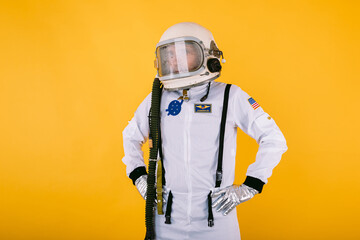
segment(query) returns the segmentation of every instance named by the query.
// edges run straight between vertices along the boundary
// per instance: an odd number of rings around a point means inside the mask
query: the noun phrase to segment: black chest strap
[[[223,104],[223,108],[221,120],[220,129],[219,145],[218,158],[218,164],[216,172],[216,182],[215,187],[220,187],[222,180],[222,171],[223,173],[222,167],[223,157],[224,139],[225,129],[227,114],[228,105],[229,93],[231,85],[232,84],[227,84],[225,90]]]
[[[227,84],[225,89],[224,96],[223,104],[223,108],[220,127],[219,145],[218,158],[218,164],[216,172],[216,182],[215,187],[220,187],[222,180],[222,171],[223,173],[222,166],[223,157],[224,139],[225,129],[227,114],[228,105],[229,93],[231,85],[232,84]],[[211,197],[212,191],[208,194],[208,226],[213,228],[214,224],[214,219],[212,209],[212,201]]]

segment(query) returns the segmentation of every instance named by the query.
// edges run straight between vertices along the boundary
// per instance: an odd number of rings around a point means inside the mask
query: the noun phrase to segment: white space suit
[[[171,210],[171,224],[165,224],[165,216],[155,214],[155,225],[156,239],[224,239],[229,240],[241,238],[235,209],[225,216],[219,212],[214,211],[214,226],[209,228],[207,219],[209,214],[208,195],[210,191],[216,192],[215,182],[218,159],[220,124],[223,106],[225,83],[208,81],[208,84],[190,87],[187,93],[189,100],[178,100],[183,94],[183,90],[163,90],[160,109],[163,162],[166,181],[164,199],[167,199],[170,190],[173,196]],[[270,176],[274,167],[279,163],[282,155],[287,149],[285,138],[272,118],[245,92],[237,86],[233,85],[230,89],[224,140],[223,165],[223,177],[219,189],[232,185],[234,181],[237,127],[257,141],[259,147],[255,162],[249,166],[245,183],[260,192]],[[133,180],[146,173],[141,147],[147,140],[149,133],[148,117],[151,103],[151,94],[149,94],[137,109],[134,116],[123,132],[125,156],[122,161],[127,165],[126,172]],[[181,105],[175,109],[171,107],[175,100]],[[207,98],[203,101],[199,100],[207,93]]]

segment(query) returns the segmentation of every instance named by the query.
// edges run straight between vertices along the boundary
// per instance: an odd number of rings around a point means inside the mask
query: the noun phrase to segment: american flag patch
[[[259,107],[261,106],[251,97],[248,99],[248,101],[253,108],[254,110],[258,108]]]

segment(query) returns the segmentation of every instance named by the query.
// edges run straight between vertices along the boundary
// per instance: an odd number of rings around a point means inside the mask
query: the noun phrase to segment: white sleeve
[[[258,105],[248,94],[238,87],[234,85],[234,94],[233,107],[235,123],[238,127],[248,135],[255,139],[259,146],[255,162],[248,167],[246,175],[251,178],[255,178],[260,180],[266,185],[268,178],[272,175],[272,171],[279,162],[283,153],[287,151],[287,146],[285,138],[273,119]],[[246,182],[253,182],[247,178]]]
[[[130,178],[130,175],[136,168],[143,167],[146,169],[143,156],[142,146],[147,140],[149,133],[148,116],[150,108],[151,102],[151,92],[143,101],[139,106],[136,111],[133,117],[122,133],[123,135],[123,139],[124,151],[125,155],[122,160],[126,167],[126,173]]]

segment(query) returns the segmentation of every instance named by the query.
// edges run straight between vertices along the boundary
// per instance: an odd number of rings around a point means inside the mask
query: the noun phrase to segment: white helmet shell
[[[156,53],[155,67],[157,68],[158,72],[157,76],[164,86],[164,89],[169,90],[176,90],[188,88],[206,83],[220,77],[221,66],[219,60],[222,53],[217,47],[212,33],[207,29],[198,24],[191,22],[182,22],[172,26],[165,31],[156,47]],[[208,67],[208,60],[212,61],[216,61],[214,69]]]

